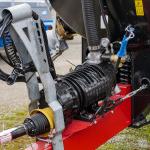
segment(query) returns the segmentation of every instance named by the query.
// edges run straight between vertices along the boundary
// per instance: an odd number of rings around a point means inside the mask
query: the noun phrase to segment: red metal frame
[[[63,138],[64,146],[65,150],[94,150],[117,134],[124,129],[131,125],[131,99],[128,99],[120,105],[115,108],[114,110],[107,113],[102,117],[98,117],[95,124],[93,123],[85,122],[83,121],[73,120],[71,124],[68,125],[65,129],[63,133]],[[30,147],[25,150],[30,150],[34,147],[35,150],[44,150],[46,146],[46,150],[52,150],[52,146],[50,145],[47,147],[47,143],[42,142],[38,141],[38,142],[33,144],[31,149]],[[125,95],[130,92],[131,92],[131,86],[129,85],[119,85],[122,91],[117,95],[113,96],[114,100]]]

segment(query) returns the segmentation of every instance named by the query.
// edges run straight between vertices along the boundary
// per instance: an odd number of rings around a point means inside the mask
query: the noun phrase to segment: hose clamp
[[[102,47],[99,45],[97,46],[88,46],[88,49],[91,51],[95,51],[100,49]]]

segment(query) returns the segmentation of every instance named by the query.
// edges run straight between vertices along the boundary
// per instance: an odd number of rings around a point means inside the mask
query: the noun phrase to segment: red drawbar
[[[87,122],[75,120],[73,120],[71,124],[68,125],[65,129],[63,133],[63,138],[64,146],[65,150],[94,150],[117,134],[124,129],[128,127],[131,123],[131,99],[128,99],[120,105],[115,108],[114,110],[107,113],[102,117],[98,117],[96,123],[94,124]],[[44,149],[48,150],[52,150],[52,148],[50,144],[47,148],[47,143],[41,142],[37,142],[32,145],[32,148],[30,147],[25,150],[32,150],[34,146],[34,150],[44,150]],[[122,91],[117,95],[113,96],[114,100],[127,94],[127,93],[131,92],[131,86],[129,85],[119,85]]]

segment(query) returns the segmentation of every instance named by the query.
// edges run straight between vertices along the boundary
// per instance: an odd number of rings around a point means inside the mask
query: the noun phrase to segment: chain
[[[128,26],[127,27],[125,30],[128,34],[129,32],[129,34],[126,40],[129,40],[134,38],[135,36],[134,31],[136,30],[130,25]]]
[[[116,100],[117,101],[112,101],[111,100],[112,104],[110,102],[110,106],[105,106],[107,107],[103,109],[106,111],[102,112],[103,115],[103,113],[113,109],[119,105],[127,99],[132,97],[136,95],[140,92],[149,88],[149,85],[142,84],[144,85],[141,86],[137,89],[129,93],[123,97]],[[92,123],[96,123],[96,118],[97,114],[99,114],[102,109],[102,107],[100,107],[93,116]]]
[[[141,86],[137,89],[127,94],[127,95],[120,99],[120,101],[123,101],[136,95],[140,92],[148,88],[148,85],[143,85]]]

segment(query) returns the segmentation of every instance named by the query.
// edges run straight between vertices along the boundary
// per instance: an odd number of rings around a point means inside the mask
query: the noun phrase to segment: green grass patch
[[[7,129],[11,128],[16,127],[23,123],[24,119],[28,116],[27,109],[21,109],[23,110],[18,110],[14,112],[9,114],[8,116],[7,113],[0,116],[0,129],[2,132],[3,128],[6,129]],[[31,137],[24,136],[24,137],[17,139],[12,142],[5,144],[4,144],[0,146],[0,150],[23,150],[28,147],[31,143],[35,141],[36,140],[29,138]]]
[[[145,126],[139,129],[129,128],[126,129],[116,136],[110,140],[104,145],[99,148],[98,150],[150,150],[150,125],[146,126]]]

